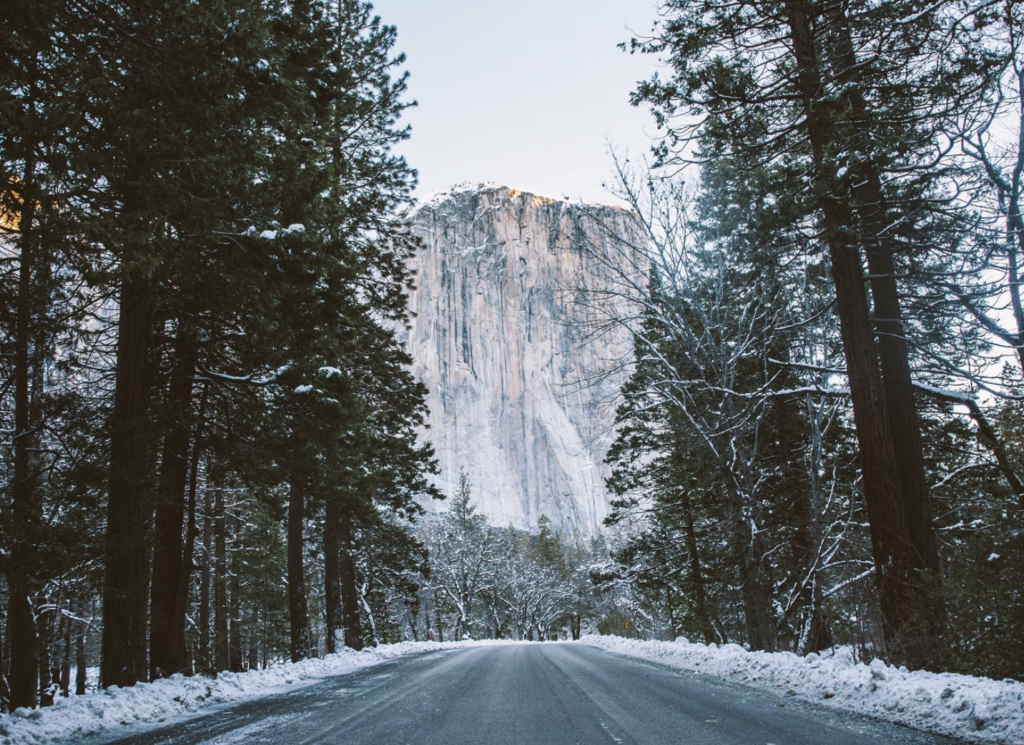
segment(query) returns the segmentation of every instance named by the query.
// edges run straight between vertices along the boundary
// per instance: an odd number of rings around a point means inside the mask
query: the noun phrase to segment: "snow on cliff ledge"
[[[1009,679],[1000,681],[950,673],[910,672],[903,668],[889,667],[876,658],[869,664],[855,662],[851,648],[843,647],[831,652],[800,657],[788,652],[749,652],[735,644],[721,646],[690,643],[681,637],[675,642],[641,641],[608,636],[586,636],[583,642],[610,652],[794,696],[800,699],[971,742],[998,745],[1024,745],[1024,683]]]

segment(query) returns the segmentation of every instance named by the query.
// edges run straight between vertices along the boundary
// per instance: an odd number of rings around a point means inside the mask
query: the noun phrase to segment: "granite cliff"
[[[601,282],[602,271],[594,253],[612,251],[613,235],[627,235],[633,224],[629,212],[615,207],[581,206],[492,185],[457,188],[418,207],[411,217],[412,229],[425,245],[415,262],[417,288],[409,295],[413,316],[407,339],[416,374],[429,387],[430,427],[425,436],[434,444],[442,470],[437,483],[447,495],[455,492],[461,467],[471,478],[473,502],[493,525],[534,529],[541,514],[563,529],[593,535],[609,510],[604,458],[611,441],[615,406],[631,352],[631,340],[621,329],[594,330],[600,319],[576,288]]]

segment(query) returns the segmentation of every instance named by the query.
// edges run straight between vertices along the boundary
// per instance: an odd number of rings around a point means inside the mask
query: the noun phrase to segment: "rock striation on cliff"
[[[472,501],[492,525],[534,528],[543,514],[556,526],[588,535],[596,533],[608,511],[604,457],[611,442],[615,407],[632,353],[632,341],[623,329],[605,325],[579,287],[601,285],[605,272],[599,257],[621,250],[614,235],[628,236],[635,228],[629,212],[613,207],[576,205],[494,185],[457,188],[418,207],[411,217],[412,230],[425,245],[415,261],[416,289],[410,293],[411,323],[407,341],[416,374],[429,387],[429,430],[424,434],[435,446],[441,468],[438,484],[446,494],[454,494],[462,467],[472,481]]]

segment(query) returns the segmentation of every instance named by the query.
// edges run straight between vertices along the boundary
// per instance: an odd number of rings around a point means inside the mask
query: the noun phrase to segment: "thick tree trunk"
[[[326,630],[327,634],[326,647],[328,653],[338,652],[339,641],[344,644],[343,639],[339,639],[343,633],[344,625],[341,573],[340,541],[341,521],[340,508],[336,497],[327,497],[324,532],[324,559]]]
[[[223,488],[217,487],[215,494],[214,521],[215,545],[214,608],[215,612],[214,629],[214,668],[216,672],[228,670],[230,661],[229,656],[229,613],[227,593],[227,567],[225,511]]]
[[[800,86],[805,102],[807,127],[816,169],[816,187],[821,198],[825,232],[830,251],[842,340],[847,364],[877,576],[884,628],[890,660],[921,668],[937,663],[941,650],[941,616],[936,615],[937,576],[934,582],[923,575],[930,572],[929,550],[921,550],[932,534],[926,504],[920,505],[921,489],[911,472],[918,467],[910,451],[920,447],[919,433],[909,433],[907,428],[917,428],[916,415],[894,427],[891,418],[893,411],[903,411],[908,402],[888,402],[874,337],[855,222],[848,200],[836,196],[837,186],[830,159],[851,148],[851,143],[834,141],[833,114],[817,99],[823,80],[805,1],[788,0],[787,9]],[[898,302],[894,313],[883,275],[879,295],[885,306],[877,309],[884,323],[899,324]],[[887,342],[888,365],[896,365],[897,347]],[[899,372],[889,368],[892,391],[900,390]],[[908,463],[901,465],[897,456],[896,430],[900,437],[899,452],[906,454]]]
[[[34,275],[38,257],[38,239],[35,224],[35,197],[30,191],[22,194],[23,206],[19,221],[20,237],[20,255],[15,327],[14,364],[14,470],[11,483],[11,542],[6,562],[9,596],[9,634],[11,646],[9,687],[11,708],[36,706],[39,669],[36,624],[30,601],[35,570],[35,537],[41,518],[33,453],[36,449],[36,427],[32,420],[30,388],[32,373],[30,356],[32,329]],[[32,180],[30,168],[26,182]]]
[[[152,317],[151,290],[148,280],[128,275],[122,281],[119,316],[116,374],[111,432],[103,608],[101,680],[103,686],[130,686],[146,678],[146,625],[148,560],[146,538],[146,520],[149,507],[151,477],[148,447],[148,422],[151,381],[150,356]]]
[[[869,158],[854,167],[853,208],[860,225],[860,239],[867,261],[877,334],[877,346],[899,477],[903,506],[913,557],[911,582],[914,586],[912,603],[920,606],[905,633],[909,640],[903,642],[911,666],[920,667],[937,665],[942,656],[945,621],[937,542],[933,528],[921,437],[909,362],[909,356],[895,276],[895,268],[889,217],[878,169],[874,161]],[[828,6],[837,78],[844,83],[854,137],[849,144],[850,151],[872,153],[871,133],[866,131],[867,105],[859,85],[859,70],[843,8],[836,3]]]
[[[290,496],[288,514],[287,547],[288,594],[291,637],[290,651],[292,661],[297,662],[308,657],[310,653],[307,601],[306,597],[303,550],[305,545],[303,533],[305,504],[303,485],[294,477],[290,486]]]
[[[352,517],[346,509],[341,516],[341,528],[339,536],[340,544],[340,561],[344,632],[344,640],[345,646],[358,650],[363,648],[362,630],[360,621],[359,604],[360,600],[356,585],[355,566],[353,555]]]
[[[11,645],[10,670],[8,681],[10,693],[10,705],[12,709],[20,707],[33,708],[38,704],[37,685],[39,665],[36,633],[34,615],[28,597],[28,589],[25,584],[12,577],[9,584],[8,633]]]
[[[151,589],[150,652],[150,673],[153,680],[186,670],[187,664],[184,634],[184,607],[179,608],[179,587],[186,569],[183,565],[183,546],[182,531],[186,505],[186,491],[190,472],[189,454],[192,428],[193,382],[197,361],[197,350],[190,329],[183,329],[179,320],[179,336],[175,345],[176,362],[172,371],[165,412],[167,432],[162,461],[154,527],[153,578]]]

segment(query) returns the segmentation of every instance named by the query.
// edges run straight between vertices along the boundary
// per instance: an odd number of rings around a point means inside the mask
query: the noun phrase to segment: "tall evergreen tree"
[[[934,165],[944,115],[977,101],[985,72],[969,53],[974,40],[966,24],[943,26],[947,14],[956,15],[958,3],[823,3],[794,0],[784,3],[666,3],[667,20],[658,39],[636,45],[644,51],[669,52],[672,76],[640,85],[634,100],[652,102],[663,125],[681,108],[699,117],[692,129],[674,129],[662,154],[686,140],[720,148],[717,155],[758,165],[791,158],[803,159],[805,213],[819,231],[831,268],[852,399],[885,628],[891,658],[916,667],[938,664],[942,654],[943,605],[909,362],[909,354],[896,277],[898,259],[917,243],[906,238],[941,193],[943,170]],[[740,141],[715,134],[734,127],[746,136]]]

